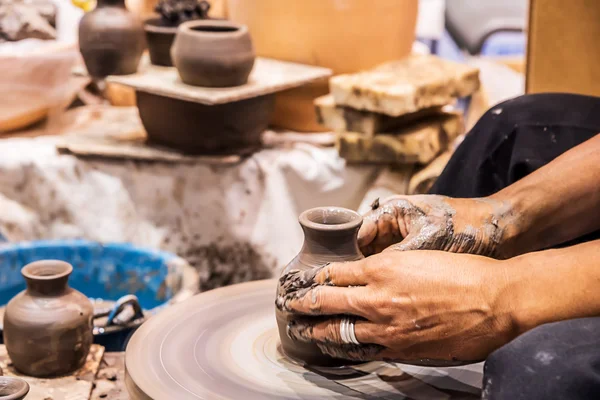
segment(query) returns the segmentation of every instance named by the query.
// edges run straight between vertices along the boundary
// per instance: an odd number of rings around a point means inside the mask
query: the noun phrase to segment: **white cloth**
[[[267,149],[257,153],[236,165],[220,166],[106,161],[92,160],[57,154],[55,150],[56,137],[43,137],[35,139],[12,139],[0,141],[0,232],[11,241],[47,238],[85,238],[93,240],[126,242],[159,248],[177,253],[199,269],[202,289],[270,276],[277,267],[282,267],[294,257],[301,247],[303,236],[297,221],[298,214],[311,207],[333,205],[357,209],[379,169],[368,166],[347,166],[334,149],[298,144],[286,149]]]

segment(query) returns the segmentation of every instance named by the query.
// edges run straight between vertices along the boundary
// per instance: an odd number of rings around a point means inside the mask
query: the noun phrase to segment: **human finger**
[[[293,320],[288,323],[287,332],[288,336],[293,340],[308,343],[324,343],[342,345],[352,344],[350,338],[353,333],[345,332],[346,338],[342,336],[344,334],[341,329],[343,317],[336,317],[328,319],[316,321],[309,319],[303,319]],[[380,325],[367,321],[358,319],[354,321],[354,330],[353,337],[357,340],[360,345],[371,344],[380,344],[383,330]]]
[[[291,293],[284,297],[282,305],[283,310],[294,313],[306,315],[336,315],[343,314],[356,315],[368,319],[371,313],[372,308],[368,304],[371,295],[370,290],[365,287],[351,287],[353,288],[318,285],[310,289]]]

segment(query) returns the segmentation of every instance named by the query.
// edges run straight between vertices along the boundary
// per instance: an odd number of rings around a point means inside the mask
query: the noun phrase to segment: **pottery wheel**
[[[481,380],[481,371],[452,369],[461,373],[467,373],[466,379],[457,379],[439,369],[374,362],[352,367],[317,369],[303,366],[290,360],[281,352],[274,314],[275,279],[235,285],[207,292],[171,307],[146,322],[132,337],[126,351],[127,387],[133,398],[161,400],[174,399],[320,399],[324,398],[395,399],[408,397],[414,399],[447,399],[459,394],[458,398],[477,398],[479,391],[474,382]],[[474,383],[464,383],[470,379]]]

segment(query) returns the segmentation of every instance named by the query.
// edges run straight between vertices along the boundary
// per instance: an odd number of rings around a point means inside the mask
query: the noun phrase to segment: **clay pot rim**
[[[159,17],[157,18],[151,18],[144,21],[144,30],[148,32],[158,33],[171,34],[176,34],[179,27],[177,26],[170,26],[158,25],[163,20]]]
[[[73,269],[72,265],[62,260],[40,260],[28,264],[23,267],[21,271],[22,274],[25,278],[39,281],[48,280],[54,280],[69,276],[72,273]],[[46,268],[55,268],[56,273],[47,275],[36,273],[36,270],[43,269]]]
[[[13,400],[22,398],[27,395],[30,389],[29,384],[25,380],[15,377],[4,376],[0,376],[0,383],[6,383],[8,386],[11,382],[17,387],[18,391],[9,395],[5,395],[1,397],[4,400]]]
[[[243,25],[227,20],[221,20],[205,19],[203,20],[193,20],[182,23],[179,27],[179,31],[198,37],[223,38],[227,38],[228,39],[241,37],[249,33],[247,25]],[[193,29],[199,27],[215,27],[234,28],[234,31],[199,31]]]
[[[363,219],[361,215],[355,211],[341,207],[317,207],[305,211],[300,214],[299,219],[300,224],[305,227],[321,231],[337,231],[348,230],[358,228],[362,225]],[[329,223],[315,222],[313,216],[321,214],[320,215],[326,214],[341,216],[346,220],[346,222],[336,223]]]

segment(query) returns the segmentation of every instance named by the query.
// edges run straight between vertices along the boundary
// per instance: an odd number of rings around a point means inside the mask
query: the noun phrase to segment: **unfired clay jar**
[[[47,260],[30,263],[23,268],[22,272],[27,284],[26,290],[18,294],[7,304],[4,319],[4,343],[15,368],[27,375],[41,377],[67,374],[79,368],[84,364],[93,340],[93,307],[89,299],[81,293],[69,287],[68,279],[73,269],[71,265],[63,261]]]
[[[175,149],[186,154],[203,155],[226,154],[236,154],[260,148],[262,134],[268,127],[269,119],[273,109],[274,95],[266,95],[234,102],[209,106],[193,102],[170,98],[164,96],[138,91],[136,97],[140,118],[147,133],[149,142]]]
[[[0,400],[20,400],[24,399],[29,392],[30,388],[28,383],[22,379],[14,377],[2,376],[0,379]]]
[[[257,56],[331,68],[335,74],[350,73],[371,68],[384,62],[405,57],[410,53],[414,41],[419,0],[251,0],[227,0],[227,15],[230,20],[247,26],[252,36]],[[307,85],[278,94],[272,124],[288,129],[311,132],[327,130],[318,125],[313,102],[314,98],[329,93],[327,81]]]
[[[183,82],[190,85],[208,87],[226,87],[239,86],[246,83],[254,65],[255,55],[251,39],[247,27],[227,21],[215,20],[203,20],[199,21],[191,21],[180,25],[176,38],[171,50],[172,60]]]
[[[160,18],[153,18],[146,21],[144,25],[149,52],[150,60],[153,65],[166,66],[173,66],[170,51],[173,43],[175,39],[178,28],[173,26],[165,26],[163,22]]]
[[[79,29],[79,44],[81,53],[90,76],[98,78],[110,75],[125,75],[135,73],[146,45],[143,26],[140,20],[125,8],[125,0],[99,0],[95,10],[84,15],[80,22]]]
[[[357,244],[357,234],[362,222],[362,218],[358,213],[344,208],[334,207],[320,207],[305,211],[299,216],[299,221],[304,233],[305,238],[303,246],[298,255],[287,265],[282,274],[286,273],[292,270],[306,270],[319,267],[331,262],[355,261],[364,258]],[[288,323],[292,317],[276,309],[276,316],[282,348],[285,354],[293,359],[300,360],[310,365],[321,366],[331,366],[347,364],[351,362],[335,359],[322,353],[317,346],[291,341],[286,332]]]

